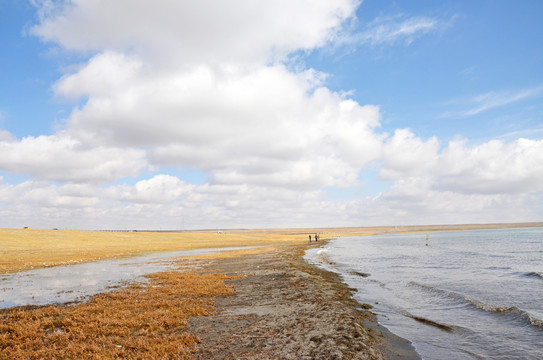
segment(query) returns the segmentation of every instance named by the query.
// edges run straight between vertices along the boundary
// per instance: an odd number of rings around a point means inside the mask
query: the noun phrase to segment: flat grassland
[[[53,266],[88,262],[106,259],[128,257],[150,253],[208,248],[238,246],[290,245],[308,242],[308,234],[320,233],[322,239],[344,236],[367,235],[389,233],[442,231],[543,226],[543,223],[517,223],[515,224],[479,224],[457,225],[403,226],[334,228],[289,229],[235,230],[221,231],[149,232],[92,231],[15,229],[0,229],[0,274]]]
[[[7,229],[0,229],[0,273],[14,272],[38,268],[95,261],[105,259],[129,257],[156,252],[162,252],[220,247],[274,245],[298,243],[307,236],[258,231],[230,231],[226,232],[208,231],[164,232],[79,231],[63,230]]]

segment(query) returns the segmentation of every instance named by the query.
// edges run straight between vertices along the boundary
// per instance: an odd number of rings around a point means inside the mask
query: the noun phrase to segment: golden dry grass
[[[201,274],[170,271],[148,275],[149,283],[144,285],[136,284],[116,291],[95,296],[88,302],[71,306],[49,306],[0,310],[0,359],[181,359],[189,359],[199,339],[184,330],[189,316],[211,315],[213,308],[214,296],[230,294],[234,290],[223,281],[232,278],[219,274]]]
[[[268,232],[264,231],[231,231],[220,233],[213,231],[202,231],[173,233],[161,232],[118,232],[84,231],[41,230],[25,229],[0,229],[0,273],[14,272],[36,268],[93,261],[97,260],[133,256],[148,253],[218,247],[239,246],[253,246],[275,244],[288,244],[305,241],[307,235]]]

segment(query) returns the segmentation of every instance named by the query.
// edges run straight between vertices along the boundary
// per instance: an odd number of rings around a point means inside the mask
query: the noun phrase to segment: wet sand
[[[218,297],[215,303],[216,311],[212,316],[190,318],[188,330],[200,338],[196,358],[201,359],[421,359],[409,342],[395,336],[379,325],[374,314],[362,308],[351,296],[353,290],[348,288],[337,275],[317,268],[306,263],[301,257],[306,246],[281,247],[277,251],[235,257],[214,259],[205,267],[205,271],[219,272],[228,275],[242,276],[229,282],[235,289],[235,294]]]

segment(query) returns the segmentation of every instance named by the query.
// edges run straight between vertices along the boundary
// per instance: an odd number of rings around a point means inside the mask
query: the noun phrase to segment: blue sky
[[[0,227],[115,228],[176,229],[183,223],[186,228],[351,226],[531,221],[541,221],[543,214],[543,71],[543,4],[539,1],[351,1],[230,2],[196,1],[162,4],[150,1],[30,1],[0,0],[0,181]]]
[[[413,17],[428,18],[441,23],[438,30],[415,36],[410,44],[407,37],[398,37],[393,42],[345,49],[331,56],[323,51],[315,51],[309,64],[333,74],[328,85],[337,90],[354,89],[353,98],[362,103],[379,104],[383,110],[383,127],[391,131],[398,127],[409,127],[422,137],[436,135],[445,140],[458,134],[477,141],[493,138],[517,131],[526,131],[526,136],[533,136],[531,132],[536,131],[535,136],[541,137],[541,94],[506,104],[507,100],[524,91],[540,90],[543,82],[542,66],[543,28],[540,23],[543,4],[536,1],[517,3],[509,1],[451,1],[447,2],[417,1],[402,2],[364,1],[357,13],[359,24],[356,31],[364,31],[365,25],[380,18],[389,18],[392,23],[402,23]],[[497,102],[496,107],[470,116],[462,114],[479,106],[475,99],[486,94],[494,94]]]

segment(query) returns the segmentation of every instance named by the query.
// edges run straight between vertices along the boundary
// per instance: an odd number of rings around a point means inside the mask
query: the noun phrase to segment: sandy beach
[[[301,257],[305,246],[291,246],[264,253],[215,259],[205,266],[205,271],[219,272],[231,276],[242,276],[227,282],[235,288],[234,294],[217,297],[215,304],[215,313],[210,316],[190,318],[188,330],[200,339],[196,358],[203,359],[420,359],[418,355],[406,340],[396,337],[377,324],[375,316],[368,310],[363,309],[351,296],[352,290],[347,287],[336,274],[324,271],[307,264]]]

